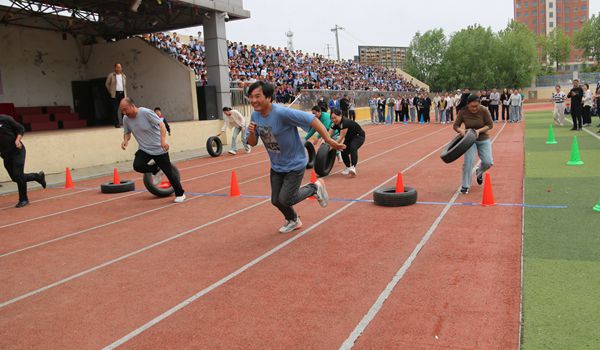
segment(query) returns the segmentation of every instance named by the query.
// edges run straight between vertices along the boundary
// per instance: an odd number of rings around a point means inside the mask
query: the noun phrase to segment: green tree
[[[498,39],[491,29],[475,25],[462,30],[454,34],[449,41],[448,48],[444,56],[439,76],[442,83],[442,87],[447,90],[456,88],[469,87],[473,89],[480,89],[497,86],[497,71],[495,65],[495,59],[498,43]]]
[[[518,87],[529,86],[532,80],[540,69],[538,54],[538,41],[534,33],[524,24],[512,21],[506,28],[498,33],[498,45],[496,48],[494,57],[497,81],[497,86],[510,87]]]
[[[557,72],[559,69],[559,64],[567,61],[570,55],[571,49],[571,42],[569,38],[563,31],[563,30],[557,27],[550,33],[548,35],[544,43],[544,50],[545,56],[548,60],[550,64],[555,63]]]
[[[434,29],[423,33],[417,32],[413,38],[408,49],[405,64],[405,72],[428,84],[433,88],[435,87],[439,69],[447,46],[446,38],[442,29]]]
[[[574,41],[576,47],[582,49],[584,52],[585,56],[591,56],[596,62],[600,62],[600,16],[593,15],[590,20],[585,23],[579,32],[575,34]]]

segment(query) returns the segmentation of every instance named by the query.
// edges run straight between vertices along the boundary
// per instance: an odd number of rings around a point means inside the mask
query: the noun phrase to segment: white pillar
[[[220,117],[223,106],[231,106],[231,98],[228,62],[225,21],[223,14],[219,12],[212,12],[209,19],[204,19],[204,28],[206,55],[206,61],[208,85],[216,86],[217,100],[217,110]]]

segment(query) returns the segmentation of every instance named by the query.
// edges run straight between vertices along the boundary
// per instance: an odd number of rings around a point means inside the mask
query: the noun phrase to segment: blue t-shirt
[[[308,131],[314,118],[313,114],[280,106],[276,104],[272,104],[272,110],[265,118],[258,112],[253,112],[251,116],[251,121],[257,125],[255,133],[256,137],[260,137],[269,155],[271,163],[271,167],[274,171],[285,173],[305,169],[308,160],[305,151],[304,144],[298,132],[298,127]]]

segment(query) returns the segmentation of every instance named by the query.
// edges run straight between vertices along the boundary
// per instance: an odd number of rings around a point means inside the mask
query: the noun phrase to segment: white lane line
[[[173,206],[173,202],[171,204],[148,210],[120,219],[112,221],[65,235],[16,250],[0,254],[0,258],[8,256],[52,243],[101,228],[125,221],[169,207]],[[233,168],[223,170],[183,180],[182,183],[214,175],[220,173],[235,170]],[[268,160],[259,161],[235,168],[235,169],[239,169],[270,161]],[[223,187],[221,188],[207,193],[214,193],[228,189],[230,187]],[[391,137],[384,138],[387,139],[412,132],[410,131],[398,134]],[[376,140],[364,145],[367,146],[378,142],[382,140]],[[250,180],[253,181],[265,177],[264,175]],[[198,198],[196,197],[188,199],[188,203],[191,200]],[[427,134],[426,136],[432,135],[438,132]],[[386,153],[378,154],[377,156],[385,154],[390,152],[384,152]],[[246,181],[239,184],[244,184],[250,181]],[[424,136],[415,140],[419,140],[425,137]],[[139,194],[144,192],[138,192],[134,194]],[[419,130],[422,128],[412,129],[415,130]],[[36,218],[27,220],[27,221],[31,221]],[[52,217],[53,214],[47,215]],[[398,147],[404,146],[403,144]],[[391,149],[395,150],[396,148]]]
[[[392,279],[378,297],[365,316],[361,320],[345,341],[341,345],[338,349],[346,350],[351,349],[354,345],[356,341],[375,317],[381,309],[384,303],[391,294],[393,290],[400,281],[411,266],[419,253],[429,240],[449,210],[460,194],[458,189],[453,195],[451,199],[424,235]],[[492,142],[493,143],[507,126],[504,124],[500,131],[496,135]],[[477,168],[476,164],[473,169]]]
[[[196,300],[207,294],[246,271],[300,238],[304,236],[321,225],[356,203],[357,202],[351,202],[342,207],[293,237],[283,242],[245,265],[202,290],[173,307],[150,321],[109,345],[102,349],[107,350],[114,349],[132,339],[190,304]],[[404,173],[411,169],[442,149],[446,145],[444,144],[412,164],[401,171]],[[379,188],[397,177],[393,176],[361,195],[355,200],[360,200],[371,194],[374,190]]]
[[[115,263],[129,257],[136,255],[149,249],[183,236],[184,234],[181,233],[140,249],[91,268],[53,283],[29,292],[4,302],[0,304],[0,309],[4,307],[57,286],[88,274],[97,270]],[[431,133],[430,133],[411,141],[395,147],[366,159],[364,162],[374,159],[410,144],[414,143],[422,139],[445,130],[447,128],[443,128]],[[207,226],[205,223],[193,229],[184,232],[186,235]],[[211,221],[214,223],[221,221],[224,217]],[[270,201],[270,199],[259,202],[261,205]],[[206,198],[198,196],[188,200],[188,202],[197,198]],[[230,217],[232,214],[228,214],[226,218]],[[266,178],[269,174],[262,176]],[[254,207],[255,205],[250,206]]]
[[[93,189],[85,189],[81,190],[78,190],[72,191],[68,193],[52,196],[36,200],[30,201],[30,203],[37,203],[49,200],[66,197],[69,196],[81,193],[82,192],[90,191]],[[10,206],[0,207],[0,210],[10,209],[14,208],[14,205],[8,205]]]
[[[600,135],[589,130],[585,127],[584,126],[583,130],[592,136],[600,140]],[[573,121],[568,119],[566,120],[573,125]],[[576,135],[575,133],[574,135]]]

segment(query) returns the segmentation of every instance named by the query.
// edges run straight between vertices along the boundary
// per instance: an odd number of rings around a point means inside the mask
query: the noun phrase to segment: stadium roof
[[[250,18],[250,12],[243,9],[242,0],[39,0],[9,0],[0,5],[0,24],[11,25],[48,30],[78,35],[82,35],[107,39],[120,39],[139,34],[162,31],[168,31],[183,28],[203,25],[204,20],[215,13],[227,13],[230,20]]]

